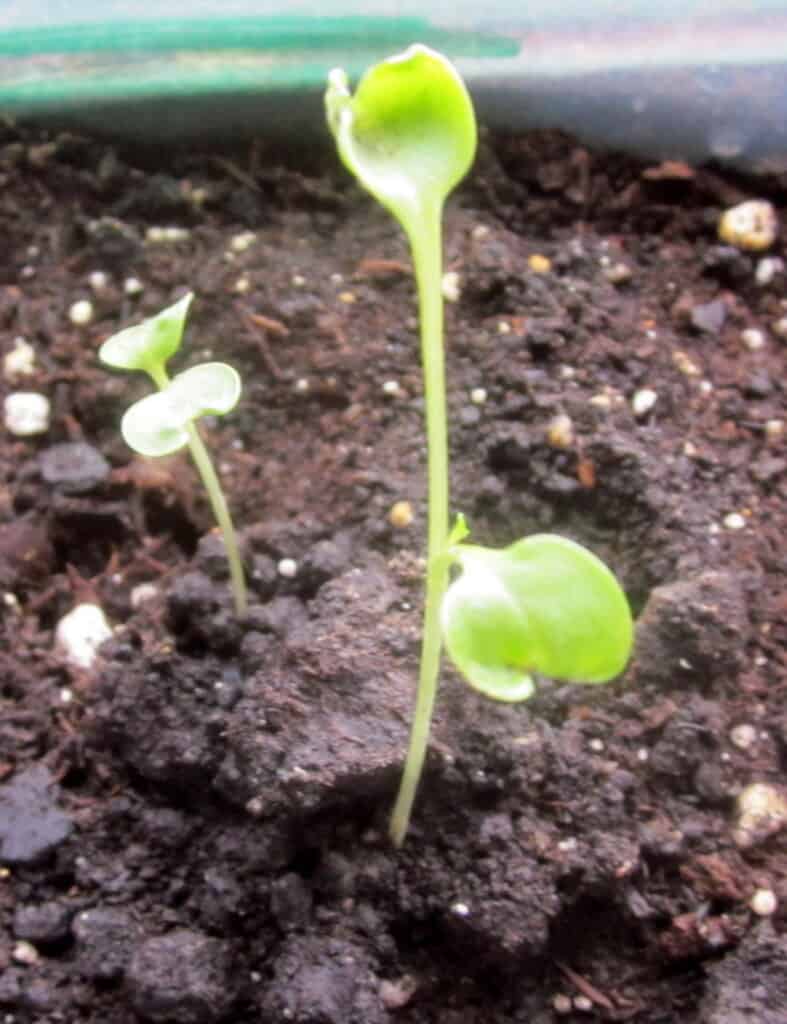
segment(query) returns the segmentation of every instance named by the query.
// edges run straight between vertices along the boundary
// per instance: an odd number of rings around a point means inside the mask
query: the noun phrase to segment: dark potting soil
[[[621,680],[601,688],[544,683],[524,706],[490,704],[445,667],[427,769],[405,848],[392,851],[385,830],[403,759],[417,668],[425,527],[425,455],[414,291],[407,250],[397,226],[348,180],[332,152],[130,153],[72,136],[33,138],[6,126],[0,150],[0,326],[6,353],[23,337],[35,352],[31,375],[3,379],[5,391],[40,391],[52,402],[50,429],[30,439],[1,433],[0,546],[3,627],[0,746],[0,1008],[9,1022],[308,1024],[546,1024],[557,1019],[712,1024],[782,1024],[787,1018],[787,878],[785,605],[784,266],[718,243],[715,230],[721,210],[750,196],[769,198],[784,213],[787,182],[592,154],[560,135],[486,139],[474,171],[447,209],[446,263],[459,293],[446,309],[453,508],[464,512],[478,541],[502,545],[534,531],[553,530],[588,544],[618,572],[639,618],[636,657]],[[170,303],[188,287],[197,292],[179,367],[213,357],[233,363],[245,384],[236,412],[204,425],[241,537],[253,600],[245,622],[235,620],[211,515],[185,455],[150,463],[132,456],[117,431],[123,409],[149,389],[142,377],[111,374],[96,362],[103,338]],[[59,619],[82,601],[99,603],[116,630],[91,669],[71,667],[53,641]],[[754,782],[770,803],[742,820],[738,794]],[[82,298],[93,303],[90,323],[75,326],[69,311]],[[412,523],[392,525],[391,507],[409,501]],[[764,257],[787,257],[783,238]]]

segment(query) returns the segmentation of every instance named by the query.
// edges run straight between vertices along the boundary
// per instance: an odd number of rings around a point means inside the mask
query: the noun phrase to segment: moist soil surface
[[[465,513],[476,542],[504,545],[533,532],[553,531],[588,545],[615,569],[638,617],[636,654],[621,680],[594,688],[543,681],[527,704],[489,703],[444,666],[427,767],[404,848],[392,849],[386,827],[405,751],[418,662],[426,509],[423,404],[413,278],[401,231],[344,173],[328,146],[308,152],[135,153],[74,136],[35,136],[4,126],[0,152],[0,325],[5,353],[32,346],[33,366],[4,363],[4,391],[38,391],[52,402],[46,433],[1,436],[0,571],[3,622],[0,757],[0,1000],[4,1022],[340,1024],[602,1021],[773,1024],[787,1020],[787,877],[784,443],[785,241],[753,254],[717,241],[719,214],[744,198],[767,198],[784,214],[787,181],[592,153],[560,134],[485,139],[474,170],[447,208],[445,250],[456,293],[446,309],[453,510]],[[124,408],[151,389],[141,374],[114,374],[97,363],[97,348],[108,335],[162,309],[190,288],[197,294],[176,369],[215,357],[239,369],[245,393],[234,413],[202,424],[240,534],[251,597],[245,621],[235,617],[211,512],[186,454],[149,462],[131,454],[117,429]],[[71,663],[54,638],[58,622],[79,603],[100,604],[114,631],[89,668]],[[89,323],[71,322],[76,300],[93,303]]]

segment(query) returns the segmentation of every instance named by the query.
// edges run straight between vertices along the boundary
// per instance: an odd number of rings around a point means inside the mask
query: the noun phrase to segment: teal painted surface
[[[0,34],[0,109],[17,114],[67,111],[114,101],[261,93],[296,93],[321,88],[331,67],[342,63],[352,75],[358,75],[370,64],[418,40],[443,51],[453,59],[483,60],[513,58],[520,51],[516,40],[491,32],[436,25],[422,17],[269,15],[265,17],[90,21],[13,29]]]
[[[441,27],[422,17],[391,17],[356,15],[339,16],[275,14],[266,17],[228,18],[173,18],[132,21],[72,21],[62,24],[13,29],[0,34],[0,54],[15,57],[55,54],[115,53],[193,51],[261,50],[282,56],[294,52],[350,52],[354,45],[403,46],[415,38],[452,48],[467,56],[512,56],[519,50],[514,41],[489,31],[463,30],[449,26]]]

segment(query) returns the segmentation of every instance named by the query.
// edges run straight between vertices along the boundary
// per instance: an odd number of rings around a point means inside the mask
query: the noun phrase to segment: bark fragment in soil
[[[737,949],[709,968],[708,991],[703,1003],[703,1011],[707,1024],[779,1024],[783,1021],[787,1002],[787,942],[784,935],[776,935],[769,923],[765,922],[752,930]]]
[[[176,1024],[215,1024],[225,1018],[233,1002],[238,980],[237,964],[233,964],[228,946],[220,941],[190,930],[176,929],[164,936],[147,939],[134,951],[127,973],[127,984],[131,1005],[143,1019],[156,1022],[172,1022]]]
[[[712,570],[690,579],[677,581],[654,589],[637,623],[636,649],[634,674],[639,681],[655,683],[667,690],[674,688],[682,689],[690,682],[709,686],[735,677],[745,665],[747,649],[751,634],[746,607],[746,581],[740,574]]]
[[[263,1001],[263,1018],[267,1020],[289,1020],[299,1024],[382,1024],[388,1018],[380,1003],[377,980],[362,949],[346,942],[312,938],[286,939],[274,961],[272,982]]]
[[[31,865],[49,856],[68,838],[73,829],[73,822],[70,816],[62,811],[57,804],[57,787],[54,780],[43,765],[33,765],[25,771],[15,774],[12,779],[0,788],[0,860],[9,865]]]

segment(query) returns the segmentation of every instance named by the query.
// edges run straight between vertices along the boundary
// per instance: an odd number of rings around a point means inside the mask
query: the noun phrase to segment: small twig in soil
[[[260,351],[266,366],[272,377],[277,381],[281,380],[283,374],[274,356],[267,338],[268,332],[284,338],[289,336],[289,329],[281,322],[253,312],[244,307],[243,311],[246,324],[251,331]]]
[[[65,567],[68,581],[76,603],[100,604],[97,592],[96,581],[108,573],[117,571],[117,553],[113,551],[106,569],[93,577],[85,578],[73,564],[67,563]]]
[[[256,326],[260,327],[269,332],[283,338],[289,337],[290,332],[286,325],[280,321],[252,311],[245,308],[245,311],[250,319]]]
[[[555,961],[556,965],[575,986],[588,998],[596,1004],[608,1010],[615,1010],[614,1003],[601,991],[581,975],[560,961]]]
[[[242,184],[256,192],[261,191],[259,184],[254,179],[251,175],[244,171],[227,158],[216,156],[213,159],[214,164],[219,167]]]
[[[408,276],[412,274],[412,269],[410,265],[402,261],[392,259],[364,258],[358,265],[353,275],[356,279],[387,277],[398,275]]]
[[[75,442],[84,440],[84,431],[76,418],[68,412],[62,415],[62,422],[65,428],[69,441]]]

